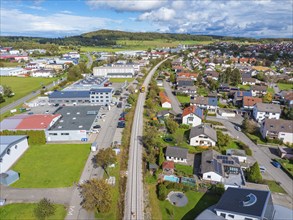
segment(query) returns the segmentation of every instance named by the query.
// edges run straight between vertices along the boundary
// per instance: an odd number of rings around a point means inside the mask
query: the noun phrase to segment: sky
[[[265,37],[280,38],[293,38],[293,0],[179,0],[77,0],[0,0],[0,32],[1,36],[24,36],[47,37],[61,37],[70,36],[103,29],[118,30],[136,32],[145,32],[149,31],[156,32],[179,33],[184,33],[204,35],[237,36],[259,38]]]

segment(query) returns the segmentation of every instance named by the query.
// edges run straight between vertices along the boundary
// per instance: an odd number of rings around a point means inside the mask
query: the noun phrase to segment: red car
[[[124,117],[120,117],[119,120],[120,121],[125,121],[125,118]]]

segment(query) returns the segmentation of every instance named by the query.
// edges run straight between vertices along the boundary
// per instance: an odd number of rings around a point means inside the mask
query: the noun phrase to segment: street
[[[177,98],[172,92],[172,88],[171,88],[169,83],[164,80],[163,84],[165,89],[165,91],[171,102],[173,111],[177,114],[182,114],[182,111],[180,107],[180,104]]]

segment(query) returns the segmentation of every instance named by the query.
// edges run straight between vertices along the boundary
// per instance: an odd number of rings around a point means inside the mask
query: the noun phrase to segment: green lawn
[[[250,85],[246,85],[238,84],[237,88],[238,86],[240,89],[241,90],[250,90]]]
[[[22,67],[20,66],[24,65],[24,63],[12,62],[0,61],[0,64],[4,66],[2,67]]]
[[[131,82],[135,79],[133,78],[109,78],[109,81],[113,83],[124,83],[125,81],[130,82]]]
[[[285,190],[278,184],[277,183],[276,181],[269,180],[265,180],[264,184],[268,185],[270,190],[271,191],[273,192],[286,194]]]
[[[207,96],[209,91],[206,87],[198,87],[197,92],[199,96]]]
[[[253,134],[247,133],[247,132],[245,133],[247,137],[251,139],[254,143],[261,144],[266,144],[266,142],[262,137],[259,131],[258,131]]]
[[[0,108],[9,104],[19,99],[32,92],[41,88],[43,83],[43,85],[47,85],[57,79],[55,78],[50,78],[30,77],[25,77],[27,78],[19,77],[0,77],[0,85],[3,85],[10,86],[15,94],[13,97],[9,98],[5,97],[5,102],[0,104]]]
[[[281,159],[276,159],[283,167],[284,168],[291,174],[292,177],[293,175],[293,164],[292,160],[291,163],[289,160]]]
[[[187,220],[194,219],[198,215],[204,210],[210,206],[218,202],[219,198],[218,196],[209,194],[205,194],[201,192],[200,192],[189,191],[184,194],[186,195],[188,199],[188,203],[186,206],[182,207],[177,207],[173,206],[170,202],[166,200],[164,201],[159,201],[160,211],[161,209],[163,219],[172,219],[172,215],[168,214],[173,212],[173,219],[178,219]]]
[[[36,206],[36,204],[30,203],[18,203],[14,204],[9,204],[2,207],[0,207],[0,219],[7,220],[13,219],[34,220],[36,219],[34,213],[34,209]],[[56,210],[54,215],[47,218],[45,219],[52,220],[57,220],[65,219],[66,213],[65,205],[55,204]]]
[[[34,145],[30,147],[16,164],[11,169],[20,173],[20,179],[12,185],[12,187],[21,188],[48,188],[67,187],[72,186],[74,182],[78,182],[90,150],[90,144],[48,144],[46,145]]]
[[[272,93],[270,94],[275,94],[275,92],[273,88],[272,87],[268,87],[267,92]]]
[[[281,83],[279,83],[277,84],[280,90],[292,90],[293,88],[293,83],[289,84]]]
[[[186,175],[188,176],[193,175],[193,167],[188,165],[178,164],[176,162],[175,167],[175,169],[177,173],[181,173],[182,175]]]
[[[190,103],[190,96],[182,96],[178,95],[176,96],[179,102],[182,103]]]

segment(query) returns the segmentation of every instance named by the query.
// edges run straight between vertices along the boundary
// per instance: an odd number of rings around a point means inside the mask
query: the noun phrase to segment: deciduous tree
[[[261,175],[259,166],[257,162],[256,162],[249,168],[248,173],[248,174],[247,178],[249,182],[260,183],[262,182],[262,175]]]
[[[178,128],[179,126],[177,122],[170,118],[167,118],[165,121],[166,127],[168,131],[172,134],[174,134]]]
[[[102,179],[96,180],[98,179],[91,179],[81,185],[80,188],[81,189],[80,193],[83,199],[82,203],[82,207],[88,211],[93,211],[97,210],[99,212],[104,213],[109,212],[111,208],[112,202],[111,188],[110,185],[105,182],[106,181]]]
[[[96,161],[96,164],[102,167],[105,171],[107,173],[106,169],[107,169],[108,166],[115,163],[116,161],[116,155],[112,148],[107,148],[105,149],[100,149],[98,153],[97,153],[95,157]]]
[[[43,220],[50,216],[54,215],[56,208],[53,203],[51,203],[49,199],[45,198],[41,199],[34,210],[34,213],[37,219],[42,220]]]

